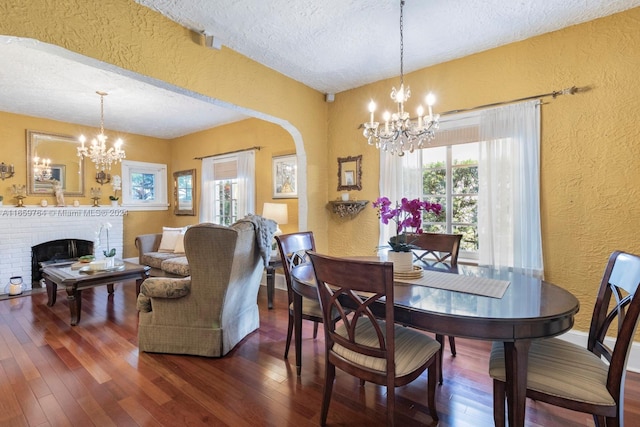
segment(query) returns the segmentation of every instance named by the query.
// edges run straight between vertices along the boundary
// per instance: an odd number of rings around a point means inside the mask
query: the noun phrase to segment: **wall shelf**
[[[353,201],[330,201],[329,204],[333,213],[337,215],[342,218],[348,216],[352,218],[361,212],[370,201],[364,200],[355,200]]]

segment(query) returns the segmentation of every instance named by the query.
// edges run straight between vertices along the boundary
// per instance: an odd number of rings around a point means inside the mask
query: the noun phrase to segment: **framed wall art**
[[[362,155],[352,156],[342,158],[338,158],[338,183],[337,190],[341,191],[362,190],[361,178],[362,176],[362,169],[361,165],[362,161]]]
[[[272,162],[273,198],[298,198],[297,164],[297,159],[296,155],[288,155],[282,156],[273,157]]]

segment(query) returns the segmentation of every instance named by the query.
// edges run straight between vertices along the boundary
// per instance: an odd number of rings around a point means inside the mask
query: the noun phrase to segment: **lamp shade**
[[[282,203],[264,203],[262,217],[270,219],[274,221],[279,225],[288,223],[288,212],[287,205]]]

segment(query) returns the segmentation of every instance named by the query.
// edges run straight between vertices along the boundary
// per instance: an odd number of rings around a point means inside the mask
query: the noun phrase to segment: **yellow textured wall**
[[[542,106],[541,177],[542,233],[546,280],[568,289],[579,298],[582,306],[575,326],[587,332],[596,292],[609,254],[617,249],[640,253],[640,241],[637,237],[637,227],[640,222],[640,132],[637,127],[640,116],[640,49],[640,7],[629,11],[415,72],[405,77],[405,83],[410,85],[413,97],[408,110],[413,112],[417,103],[429,90],[438,96],[437,111],[461,109],[548,92],[572,86],[591,86],[591,91],[550,99]],[[338,94],[330,108],[329,123],[329,174],[331,178],[337,173],[336,156],[363,154],[363,189],[360,197],[371,201],[378,197],[379,165],[377,149],[368,146],[356,125],[367,120],[367,102],[373,98],[380,106],[389,104],[388,97],[391,87],[398,84],[396,78]],[[374,209],[370,208],[351,221],[330,220],[330,251],[338,254],[351,253],[366,254],[377,245],[378,224]],[[328,193],[330,198],[337,196],[334,182],[330,179]],[[404,46],[408,50],[420,47]]]
[[[287,128],[294,138],[298,153],[305,153],[307,160],[306,180],[313,185],[300,195],[300,202],[308,207],[307,227],[316,233],[318,250],[326,250],[328,246],[328,214],[325,209],[327,176],[326,172],[327,110],[324,95],[226,48],[216,50],[205,47],[200,36],[183,28],[158,14],[129,0],[107,0],[96,2],[90,0],[62,1],[33,0],[27,3],[16,0],[0,2],[0,34],[31,38],[61,46],[72,51],[215,98],[252,110],[263,118],[278,122]]]
[[[197,203],[198,209],[201,203],[200,188],[201,168],[202,162],[193,158],[219,154],[257,146],[262,148],[256,151],[256,196],[255,213],[261,214],[264,202],[287,203],[289,217],[288,224],[279,227],[286,233],[298,231],[298,199],[272,199],[272,156],[295,154],[295,148],[291,135],[279,126],[259,119],[249,119],[238,122],[191,134],[174,140],[171,145],[174,171],[188,169],[196,169],[198,183],[197,194]],[[176,218],[176,225],[181,226],[193,223],[197,217],[181,216]]]

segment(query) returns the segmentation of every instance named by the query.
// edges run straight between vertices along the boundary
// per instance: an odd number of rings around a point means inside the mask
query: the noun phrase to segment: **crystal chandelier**
[[[41,159],[37,156],[33,158],[33,171],[34,177],[36,181],[47,181],[52,178],[51,167],[51,159]]]
[[[95,92],[100,96],[101,113],[100,124],[100,133],[91,142],[90,147],[85,147],[86,138],[82,135],[78,138],[82,146],[77,148],[77,154],[82,159],[87,157],[91,159],[99,173],[105,170],[110,170],[112,162],[122,161],[125,157],[125,153],[121,148],[123,143],[122,139],[118,139],[113,146],[107,149],[106,144],[107,137],[104,133],[104,96],[109,95],[104,92],[99,91]]]
[[[405,111],[404,105],[411,95],[410,86],[404,87],[404,81],[403,56],[404,52],[403,39],[403,9],[405,1],[401,0],[400,5],[400,85],[399,89],[393,87],[390,96],[397,105],[397,112],[391,114],[386,110],[383,115],[384,126],[380,128],[380,123],[373,120],[376,105],[373,100],[369,103],[370,121],[363,124],[364,129],[363,134],[369,145],[374,145],[378,148],[403,157],[405,151],[413,152],[417,148],[421,148],[433,139],[438,125],[439,115],[434,115],[432,109],[435,102],[435,96],[429,92],[426,98],[426,103],[428,107],[428,114],[426,114],[421,104],[417,109],[417,121],[410,118],[409,113]]]

